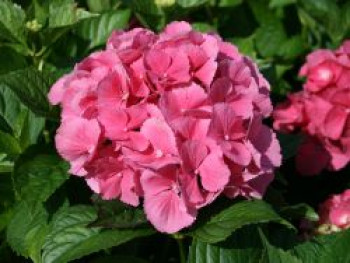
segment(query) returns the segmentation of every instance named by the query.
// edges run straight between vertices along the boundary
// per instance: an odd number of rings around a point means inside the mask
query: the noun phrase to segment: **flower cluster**
[[[70,172],[85,179],[90,188],[105,199],[117,199],[136,207],[142,202],[148,219],[159,231],[173,233],[192,224],[195,220],[198,209],[210,203],[222,194],[230,198],[241,196],[249,198],[260,198],[273,177],[273,170],[281,163],[280,146],[273,131],[262,123],[262,119],[271,114],[272,108],[269,96],[269,85],[252,61],[239,53],[235,46],[222,41],[217,35],[203,34],[195,31],[185,22],[175,22],[170,24],[158,35],[150,31],[138,28],[127,32],[115,31],[109,38],[106,49],[92,54],[76,65],[73,71],[58,80],[49,93],[49,99],[52,104],[60,104],[62,108],[61,123],[56,136],[56,146],[61,156],[71,164]]]
[[[320,173],[322,169],[338,170],[344,167],[350,160],[350,120],[349,116],[350,108],[350,41],[346,41],[337,51],[323,50],[317,50],[308,55],[306,63],[302,66],[299,75],[307,78],[302,91],[289,95],[288,101],[278,106],[274,112],[274,128],[283,132],[288,132],[301,131],[306,135],[303,143],[300,147],[296,158],[297,168],[301,174],[308,175],[312,175]]]
[[[327,232],[332,232],[337,231],[341,229],[346,229],[350,227],[350,190],[347,190],[342,193],[338,195],[334,195],[332,196],[322,204],[320,205],[319,212],[320,219],[319,222],[320,225],[319,230],[320,233]]]

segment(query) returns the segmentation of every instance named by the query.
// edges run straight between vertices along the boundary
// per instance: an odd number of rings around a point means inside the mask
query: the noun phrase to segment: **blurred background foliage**
[[[159,32],[169,21],[180,20],[189,21],[195,29],[204,32],[215,32],[238,47],[241,52],[252,57],[271,84],[273,102],[277,102],[284,99],[287,93],[301,89],[302,82],[298,77],[298,70],[309,52],[318,48],[335,48],[350,35],[350,1],[341,0],[87,0],[0,0],[0,258],[0,262],[65,262],[80,258],[82,262],[178,262],[175,240],[159,235],[146,237],[154,232],[146,224],[143,215],[116,202],[106,203],[95,197],[90,199],[91,193],[80,179],[67,176],[67,165],[54,152],[54,136],[58,123],[58,110],[47,103],[46,94],[56,79],[73,68],[76,63],[93,51],[103,48],[110,33],[117,29],[127,29],[143,26]],[[316,215],[313,209],[331,193],[339,192],[349,186],[349,180],[340,172],[334,180],[329,181],[329,173],[313,178],[299,178],[294,169],[293,157],[300,138],[292,136],[280,137],[285,161],[265,199],[274,206],[284,208],[280,211],[282,216],[298,223],[305,218],[315,220]],[[264,234],[268,233],[270,241],[263,238],[260,230],[243,228],[226,241],[232,246],[242,239],[241,247],[232,251],[224,244],[218,247],[196,241],[191,247],[190,262],[208,262],[200,256],[211,252],[214,260],[221,257],[233,258],[240,252],[237,262],[248,262],[248,256],[256,255],[259,259],[263,250],[269,252],[262,262],[300,262],[279,248],[270,249],[275,242],[281,244],[281,227],[265,227]],[[290,252],[301,255],[306,248],[319,249],[307,242],[303,248]],[[337,246],[334,252],[346,251],[347,247]],[[263,241],[256,245],[254,237],[261,236]],[[269,261],[270,257],[285,258],[281,261]],[[333,258],[331,262],[350,262],[342,259]],[[101,226],[113,227],[103,232]],[[131,243],[116,246],[138,237]],[[342,235],[334,247],[347,236]],[[307,203],[300,206],[294,206],[301,202]],[[295,239],[291,238],[285,248]],[[318,243],[326,242],[323,237]]]

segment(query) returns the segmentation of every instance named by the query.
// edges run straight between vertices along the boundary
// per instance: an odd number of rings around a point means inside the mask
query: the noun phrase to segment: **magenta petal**
[[[297,168],[300,173],[304,175],[316,175],[320,173],[324,168],[326,168],[329,162],[330,158],[329,154],[324,149],[321,144],[311,139],[307,139],[299,148],[298,153],[296,159]]]

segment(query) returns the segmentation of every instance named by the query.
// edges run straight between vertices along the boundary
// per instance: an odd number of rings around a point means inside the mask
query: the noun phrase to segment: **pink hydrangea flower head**
[[[317,50],[308,55],[306,63],[302,67],[300,71],[300,75],[306,77],[306,82],[302,91],[289,95],[288,100],[277,106],[273,114],[274,120],[274,128],[282,132],[301,132],[305,135],[305,139],[299,148],[296,159],[297,169],[301,174],[310,175],[314,175],[319,173],[324,169],[333,170],[337,170],[341,169],[349,163],[350,159],[349,143],[350,139],[350,135],[348,129],[350,122],[349,116],[350,100],[350,73],[348,60],[349,48],[349,41],[345,41],[343,45],[336,51],[326,50]]]
[[[272,108],[269,96],[269,85],[251,60],[240,53],[234,45],[224,42],[218,35],[198,33],[186,22],[175,22],[170,24],[159,34],[139,28],[124,32],[114,31],[108,40],[106,50],[94,53],[76,65],[72,72],[58,80],[49,93],[49,101],[62,106],[61,125],[56,134],[56,146],[61,156],[71,164],[71,173],[83,177],[90,188],[105,200],[116,199],[133,206],[142,205],[148,219],[161,232],[174,233],[194,223],[199,209],[211,203],[220,196],[224,195],[229,198],[241,196],[248,198],[262,198],[273,177],[273,170],[280,165],[280,148],[275,135],[263,122],[263,118],[270,115]]]

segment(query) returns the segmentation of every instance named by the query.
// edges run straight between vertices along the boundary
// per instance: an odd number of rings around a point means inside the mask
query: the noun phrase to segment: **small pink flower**
[[[319,212],[320,218],[319,223],[320,225],[324,224],[328,224],[333,225],[341,229],[346,229],[350,227],[350,190],[346,190],[342,193],[337,195],[333,195],[322,204],[320,205]]]

